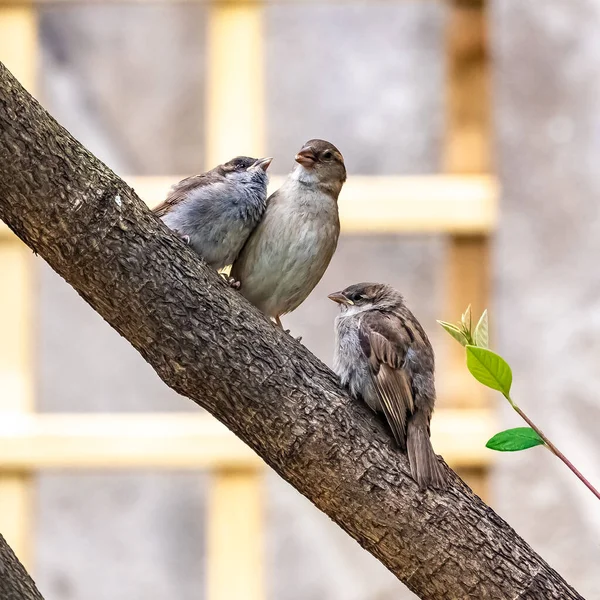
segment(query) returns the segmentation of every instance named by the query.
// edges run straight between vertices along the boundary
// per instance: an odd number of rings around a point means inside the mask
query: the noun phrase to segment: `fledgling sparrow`
[[[297,164],[280,188],[269,197],[263,218],[249,238],[231,270],[232,277],[241,282],[241,293],[267,316],[273,319],[281,326],[280,317],[294,310],[303,302],[320,280],[328,266],[337,246],[340,228],[337,200],[346,178],[346,171],[342,155],[334,145],[326,141],[314,139],[307,142],[295,157]]]
[[[391,286],[373,283],[359,283],[327,296],[340,305],[340,312],[335,321],[336,344],[334,359],[334,370],[353,397],[363,399],[371,409],[384,415],[400,448],[407,451],[412,476],[421,487],[443,488],[446,484],[446,475],[431,445],[429,427],[435,401],[434,370],[434,353],[427,336],[416,318],[406,306],[402,295]]]
[[[257,159],[243,156],[239,156],[205,173],[185,178],[171,188],[165,201],[152,210],[171,229],[177,232],[212,267],[217,270],[233,263],[251,233],[262,217],[266,206],[268,177],[266,172],[272,160],[268,158]]]

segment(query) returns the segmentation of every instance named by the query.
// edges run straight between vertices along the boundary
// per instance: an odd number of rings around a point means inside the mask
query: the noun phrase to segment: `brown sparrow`
[[[297,164],[282,186],[269,197],[263,218],[252,233],[232,267],[231,276],[241,282],[241,293],[265,314],[281,326],[280,317],[294,310],[303,302],[320,280],[328,266],[337,246],[340,228],[337,200],[346,178],[346,171],[342,155],[334,145],[326,141],[314,139],[307,142],[298,153],[295,158]]]
[[[363,399],[372,410],[383,414],[399,447],[407,452],[412,476],[421,487],[443,488],[446,484],[446,474],[431,445],[429,425],[436,397],[434,382],[434,353],[427,336],[416,318],[406,306],[400,293],[388,285],[372,283],[358,283],[328,297],[340,305],[341,310],[335,321],[336,343],[333,368],[353,397]]]

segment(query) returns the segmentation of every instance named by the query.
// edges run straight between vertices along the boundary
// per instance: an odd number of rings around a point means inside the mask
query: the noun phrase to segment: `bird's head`
[[[379,310],[384,310],[396,307],[403,304],[403,298],[401,294],[390,285],[366,282],[362,282],[350,286],[339,292],[332,293],[327,297],[331,300],[339,304],[342,313],[356,313],[374,309]]]
[[[217,168],[222,176],[235,179],[253,181],[264,181],[265,185],[267,181],[267,170],[272,161],[272,157],[258,158],[260,159],[244,156],[238,156],[223,164]]]
[[[312,139],[305,143],[294,159],[298,164],[293,173],[299,181],[306,183],[317,183],[329,189],[336,199],[347,176],[343,157],[339,150],[331,143],[320,139]]]

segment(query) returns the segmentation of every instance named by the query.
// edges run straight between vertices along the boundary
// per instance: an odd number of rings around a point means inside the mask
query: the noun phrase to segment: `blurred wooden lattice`
[[[248,448],[212,419],[195,415],[119,414],[95,415],[35,414],[33,383],[34,297],[31,252],[0,223],[0,412],[0,530],[26,566],[32,565],[32,474],[39,469],[147,468],[152,469],[209,469],[214,474],[209,491],[207,596],[209,600],[259,600],[266,598],[262,554],[262,463]],[[490,171],[488,60],[484,3],[457,1],[449,4],[447,102],[447,129],[444,152],[445,174],[413,177],[351,177],[340,201],[343,233],[439,233],[448,234],[446,307],[443,318],[455,319],[470,302],[477,314],[487,305],[489,284],[488,241],[496,226],[498,190]],[[235,154],[240,147],[253,149],[254,155],[264,155],[263,16],[261,2],[215,0],[210,6],[208,28],[207,168]],[[460,347],[450,345],[449,372],[442,374],[439,407],[433,425],[434,446],[480,495],[484,496],[489,456],[482,446],[493,430],[493,419],[480,389],[469,379]],[[17,0],[5,5],[0,1],[0,59],[35,96],[38,32],[35,5]],[[150,205],[159,201],[170,183],[180,177],[130,177],[132,185]],[[231,565],[236,564],[236,577],[231,577]],[[238,105],[234,99],[241,97],[246,100]]]

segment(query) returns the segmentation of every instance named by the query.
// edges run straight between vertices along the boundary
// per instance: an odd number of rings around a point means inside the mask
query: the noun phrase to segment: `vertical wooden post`
[[[206,167],[211,168],[237,155],[262,156],[264,151],[264,67],[263,44],[263,4],[255,0],[214,0],[210,7],[208,23],[207,52]],[[263,506],[262,502],[263,470],[219,471],[213,474],[208,504],[207,585],[207,600],[263,600],[265,596],[263,566]]]
[[[38,32],[36,11],[32,4],[24,3],[12,4],[0,4],[0,59],[11,72],[30,93],[35,93],[35,88],[37,64],[37,40]]]
[[[490,114],[486,16],[484,2],[454,0],[451,6],[447,37],[448,70],[447,87],[447,124],[444,149],[444,171],[455,174],[485,173],[490,171]],[[489,290],[489,253],[487,237],[475,235],[457,235],[449,240],[447,271],[447,301],[443,319],[451,321],[457,320],[470,303],[476,317],[487,307]],[[450,395],[454,406],[480,406],[484,399],[478,386],[465,390],[462,377],[460,387],[454,390],[450,381]],[[454,342],[449,347],[450,373],[460,373],[464,368],[464,351]]]
[[[207,133],[206,156],[208,169],[239,154],[258,155],[264,151],[265,121],[264,116],[264,67],[263,44],[263,8],[261,3],[253,0],[223,1],[215,0],[211,6],[208,24],[206,129]]]
[[[34,406],[32,353],[33,329],[33,280],[31,251],[12,235],[0,236],[0,411],[21,412],[33,411]],[[37,58],[37,17],[33,5],[0,5],[0,59],[16,77],[31,93],[35,93]],[[32,487],[31,474],[26,472],[8,473],[0,473],[0,531],[25,566],[30,569],[32,561]]]
[[[490,93],[485,0],[452,0],[447,35],[448,74],[447,85],[447,126],[444,151],[444,168],[446,172],[457,174],[489,172],[491,167],[490,149]],[[468,305],[472,304],[473,316],[478,317],[489,302],[489,245],[487,237],[476,235],[461,235],[450,238],[447,257],[447,301],[443,319],[450,321],[458,320]],[[479,408],[485,403],[485,395],[481,386],[469,377],[464,377],[466,371],[464,350],[452,340],[448,339],[448,379],[445,383],[452,406]],[[485,472],[464,473],[473,488],[480,494],[485,494]]]
[[[216,472],[209,493],[208,508],[209,512],[208,537],[207,599],[212,600],[262,600],[265,596],[263,577],[263,527],[262,476],[257,470],[232,470]]]
[[[7,235],[0,238],[0,342],[0,419],[2,412],[25,412],[33,410],[32,325],[32,277],[31,252],[16,237]],[[0,531],[26,568],[31,567],[32,552],[32,487],[31,474],[27,472],[0,472]]]

